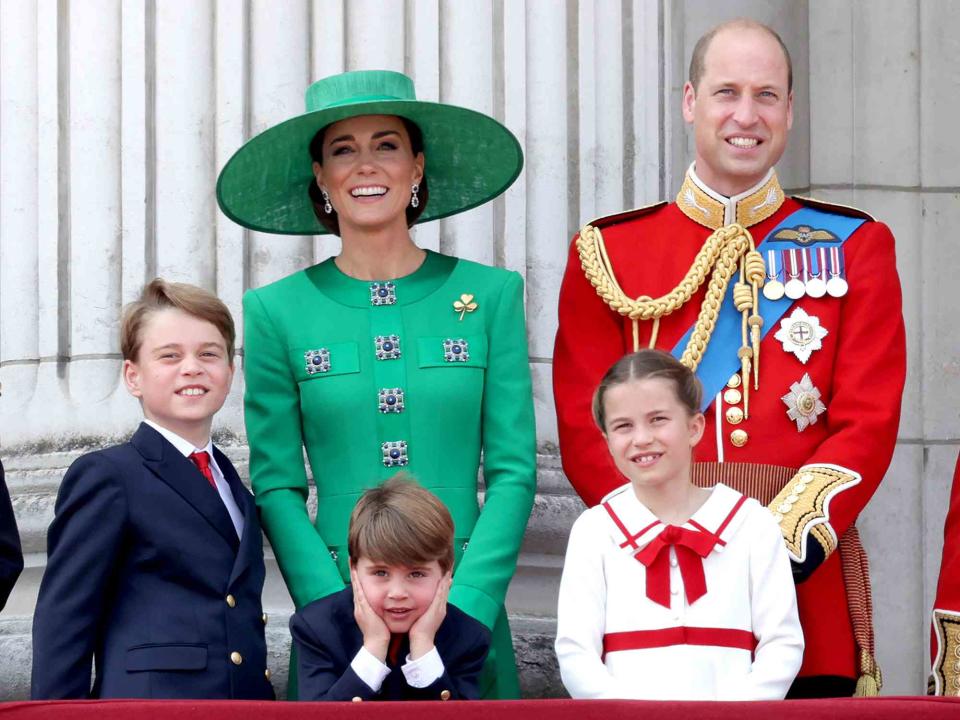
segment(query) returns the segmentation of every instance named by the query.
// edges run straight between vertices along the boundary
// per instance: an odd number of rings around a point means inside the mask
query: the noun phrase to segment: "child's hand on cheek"
[[[433,600],[425,612],[414,623],[409,630],[410,650],[410,656],[412,660],[417,660],[431,650],[434,646],[435,635],[446,614],[448,593],[452,582],[452,574],[449,570],[440,581],[437,587]]]
[[[381,661],[385,662],[391,635],[389,630],[382,618],[378,616],[370,605],[365,596],[355,568],[351,567],[351,579],[354,601],[354,616],[363,637],[363,645],[366,650]]]

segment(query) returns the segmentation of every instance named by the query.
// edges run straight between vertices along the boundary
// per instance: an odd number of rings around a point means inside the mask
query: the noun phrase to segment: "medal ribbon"
[[[702,560],[711,552],[719,539],[711,534],[694,531],[668,524],[653,540],[635,555],[636,559],[646,567],[646,594],[649,599],[669,609],[671,592],[669,556],[669,548],[674,547],[688,603],[692,604],[707,592]]]
[[[741,314],[734,305],[733,294],[735,283],[731,282],[720,308],[716,324],[709,343],[696,372],[704,388],[701,410],[706,411],[734,373],[741,369],[738,354],[742,339],[741,330]],[[827,230],[837,237],[837,241],[827,244],[832,248],[839,248],[866,220],[803,207],[786,217],[775,227],[757,247],[757,251],[801,249],[797,243],[772,239],[775,234],[785,228],[792,228],[802,225]],[[770,330],[778,326],[778,322],[790,309],[795,301],[785,297],[772,301],[760,294],[758,310],[764,321],[761,331],[761,342]],[[671,354],[680,359],[694,330],[692,325],[672,349]],[[821,243],[812,243],[808,247],[819,247]]]
[[[838,248],[830,248],[830,275],[833,277],[839,277],[842,273],[841,258]]]

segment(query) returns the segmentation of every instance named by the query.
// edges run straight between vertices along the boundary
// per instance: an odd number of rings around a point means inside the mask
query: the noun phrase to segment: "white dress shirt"
[[[405,663],[401,668],[408,685],[417,688],[426,688],[444,674],[445,667],[435,646],[417,660],[412,660],[408,653]],[[351,667],[360,679],[375,692],[379,692],[382,684],[391,671],[389,667],[374,656],[362,646],[351,663]]]
[[[148,419],[144,419],[144,422],[157,431],[177,449],[186,459],[194,452],[206,452],[210,460],[210,466],[217,490],[236,530],[238,538],[242,538],[244,527],[244,517],[223,474],[214,457],[212,442],[209,438],[204,448],[195,448],[193,444],[171,431]]]

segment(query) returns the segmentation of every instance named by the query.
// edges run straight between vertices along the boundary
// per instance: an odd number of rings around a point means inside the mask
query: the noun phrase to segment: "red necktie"
[[[670,609],[670,584],[669,547],[674,546],[688,603],[692,604],[706,593],[707,589],[702,561],[712,550],[717,541],[716,536],[702,532],[696,532],[668,524],[665,529],[645,547],[635,555],[636,559],[646,566],[646,594],[649,599],[665,607]]]
[[[210,455],[205,451],[194,452],[189,455],[189,459],[195,464],[201,473],[207,480],[214,489],[216,489],[216,484],[210,466]]]
[[[388,647],[387,657],[390,665],[397,665],[398,663],[403,636],[401,635],[392,634]]]

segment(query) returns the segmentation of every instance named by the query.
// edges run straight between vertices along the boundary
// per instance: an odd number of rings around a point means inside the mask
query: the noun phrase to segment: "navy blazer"
[[[17,526],[5,480],[2,462],[0,462],[0,610],[2,610],[23,568],[23,556]]]
[[[187,458],[150,426],[142,423],[129,442],[82,456],[71,465],[62,482],[47,540],[48,561],[40,589],[33,624],[33,670],[31,695],[33,699],[101,697],[206,699],[273,699],[273,689],[266,675],[266,650],[261,595],[265,575],[261,531],[252,495],[242,484],[230,461],[214,447],[214,456],[245,518],[243,538],[239,539],[221,498]],[[95,679],[91,690],[91,658],[95,664]]]
[[[484,625],[448,603],[445,617],[436,634],[435,645],[444,665],[444,674],[424,689],[408,686],[401,668],[409,652],[408,638],[404,637],[395,666],[388,660],[391,670],[377,694],[351,669],[351,662],[363,645],[362,634],[355,620],[352,587],[343,590],[308,604],[290,618],[290,628],[298,659],[298,691],[300,700],[343,701],[357,699],[396,700],[479,699],[479,676],[490,646],[490,631]]]

